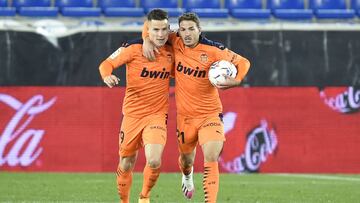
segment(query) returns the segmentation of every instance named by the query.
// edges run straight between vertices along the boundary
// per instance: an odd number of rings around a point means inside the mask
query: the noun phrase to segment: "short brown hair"
[[[178,18],[178,24],[180,25],[181,22],[185,20],[190,21],[191,21],[195,22],[198,28],[200,28],[200,20],[197,14],[192,12],[188,12],[183,14]]]
[[[155,20],[166,20],[164,19],[168,20],[168,15],[167,11],[160,9],[154,9],[150,11],[147,15],[147,19],[148,21]]]

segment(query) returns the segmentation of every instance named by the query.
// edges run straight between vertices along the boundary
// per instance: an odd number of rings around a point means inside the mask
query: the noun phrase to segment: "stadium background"
[[[277,16],[268,1],[260,1],[260,12],[269,11],[269,16],[248,19],[236,17],[230,13],[226,16],[201,17],[204,33],[210,39],[224,43],[227,47],[251,60],[252,67],[241,87],[221,92],[225,117],[226,144],[220,160],[220,170],[224,173],[360,173],[360,140],[359,110],[360,106],[360,28],[356,1],[318,1],[339,6],[345,11],[353,11],[353,15],[343,18],[344,14],[336,13],[337,17],[321,17],[315,8],[310,18],[291,17],[287,19]],[[31,172],[113,172],[117,164],[117,139],[121,117],[121,108],[125,87],[125,72],[123,67],[115,72],[121,79],[120,87],[111,90],[104,86],[98,73],[98,64],[126,41],[140,36],[143,17],[108,17],[102,13],[97,16],[76,16],[87,14],[74,14],[70,17],[58,10],[55,17],[30,17],[16,9],[12,1],[6,1],[6,9],[15,9],[16,16],[0,16],[0,171]],[[173,92],[171,88],[171,103],[168,141],[163,158],[163,172],[178,172],[177,161],[175,118],[176,113]],[[202,172],[202,154],[199,150],[195,165],[195,172]],[[145,162],[142,154],[138,160],[135,170],[140,172]],[[226,9],[226,1],[206,1],[209,6],[213,2]],[[303,8],[310,8],[311,1],[304,0]],[[91,1],[92,8],[96,8],[100,0]],[[135,1],[135,8],[141,8],[142,1]],[[175,17],[171,19],[173,29],[177,27]],[[50,1],[50,8],[56,8],[55,1]],[[177,6],[184,5],[184,1],[179,0]]]

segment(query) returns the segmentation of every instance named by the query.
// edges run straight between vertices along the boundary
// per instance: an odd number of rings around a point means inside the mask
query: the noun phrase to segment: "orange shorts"
[[[219,114],[219,116],[212,116],[204,118],[191,118],[180,115],[177,115],[177,130],[178,146],[180,153],[186,154],[190,153],[194,150],[198,143],[202,145],[210,141],[225,141],[224,128],[222,118],[222,114]]]
[[[160,144],[165,145],[167,137],[167,114],[163,114],[161,115],[153,115],[147,116],[143,118],[133,118],[128,116],[124,116],[122,120],[121,129],[119,136],[119,156],[124,157],[134,155],[136,151],[147,144]]]

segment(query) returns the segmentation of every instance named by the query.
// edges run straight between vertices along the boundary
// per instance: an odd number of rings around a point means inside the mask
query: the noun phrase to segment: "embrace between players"
[[[121,203],[128,203],[132,178],[132,173],[136,160],[138,151],[141,147],[145,148],[146,165],[143,172],[143,185],[138,202],[150,202],[150,191],[156,183],[160,173],[162,155],[167,136],[167,115],[169,103],[169,83],[170,77],[175,77],[175,95],[177,111],[177,125],[178,147],[180,154],[178,162],[182,175],[182,184],[181,189],[186,199],[191,199],[194,194],[193,173],[193,166],[197,143],[201,146],[204,156],[204,175],[203,185],[205,202],[212,203],[216,202],[219,184],[219,178],[218,159],[222,150],[225,139],[222,117],[222,106],[217,89],[225,89],[238,86],[249,70],[250,64],[247,59],[229,50],[219,43],[207,39],[201,33],[199,18],[193,13],[185,13],[178,18],[179,26],[177,33],[170,33],[167,11],[159,9],[153,9],[147,16],[142,35],[143,39],[137,39],[129,42],[121,47],[100,64],[99,70],[104,82],[110,87],[116,86],[120,80],[111,72],[118,67],[126,63],[126,91],[123,106],[123,118],[119,138],[119,164],[117,170],[117,185]],[[207,73],[211,64],[220,60],[226,60],[234,64],[238,70],[235,78],[225,76],[226,80],[213,86],[208,79]]]

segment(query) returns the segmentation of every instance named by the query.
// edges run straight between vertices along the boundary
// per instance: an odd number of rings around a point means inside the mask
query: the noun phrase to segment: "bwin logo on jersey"
[[[182,72],[186,75],[192,75],[193,77],[204,78],[206,77],[206,71],[204,70],[199,70],[199,67],[196,67],[196,69],[190,68],[192,67],[187,67],[182,65],[180,61],[175,69],[179,72]]]
[[[146,69],[146,68],[145,66],[141,72],[140,76],[142,77],[146,77],[155,78],[165,79],[169,78],[170,74],[170,72],[168,71],[164,71],[167,69],[163,68],[162,71],[150,71]]]

